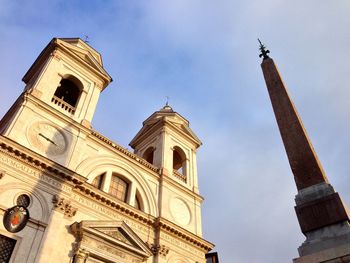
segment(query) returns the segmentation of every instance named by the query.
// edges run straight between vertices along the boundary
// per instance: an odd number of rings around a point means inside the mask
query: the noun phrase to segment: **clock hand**
[[[39,136],[43,137],[45,139],[51,143],[57,146],[57,144],[53,141],[41,133],[39,133]]]

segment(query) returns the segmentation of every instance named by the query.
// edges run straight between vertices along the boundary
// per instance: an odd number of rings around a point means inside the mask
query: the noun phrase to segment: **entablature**
[[[152,255],[152,251],[148,247],[136,233],[123,221],[94,221],[90,220],[86,221],[74,222],[70,227],[76,239],[75,253],[79,255],[80,251],[84,251],[85,260],[90,257],[100,259],[102,259],[114,262],[142,262],[147,260]]]
[[[160,217],[156,219],[155,226],[160,229],[158,230],[164,231],[170,234],[188,242],[191,243],[200,249],[205,253],[207,253],[214,248],[215,245],[198,236],[193,234],[185,229],[163,218]]]

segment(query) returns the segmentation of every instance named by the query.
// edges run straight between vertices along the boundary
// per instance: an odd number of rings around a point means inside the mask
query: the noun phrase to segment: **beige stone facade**
[[[0,122],[0,213],[2,218],[5,210],[17,204],[20,196],[25,195],[29,197],[30,220],[24,229],[16,233],[9,233],[1,223],[0,235],[16,241],[11,257],[10,263],[39,262],[95,262],[204,263],[206,254],[214,245],[202,238],[201,205],[203,198],[199,195],[196,158],[196,150],[202,144],[189,127],[189,122],[167,105],[153,114],[143,123],[143,127],[129,145],[135,149],[134,154],[90,128],[91,122],[100,94],[112,80],[103,68],[100,54],[80,39],[52,39],[23,78],[26,85],[24,91]]]

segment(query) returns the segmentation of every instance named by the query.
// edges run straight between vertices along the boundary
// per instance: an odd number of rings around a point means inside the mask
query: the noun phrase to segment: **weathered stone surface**
[[[349,220],[348,215],[340,197],[338,193],[334,193],[306,203],[300,205],[296,205],[295,209],[302,232],[305,233],[319,228]]]
[[[298,190],[323,182],[328,182],[327,178],[319,161],[312,145],[310,141],[300,118],[291,99],[275,64],[271,58],[264,59],[261,65],[273,108],[284,145]]]

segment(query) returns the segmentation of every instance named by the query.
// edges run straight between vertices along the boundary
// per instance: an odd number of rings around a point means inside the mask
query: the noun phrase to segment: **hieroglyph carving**
[[[55,210],[62,212],[65,216],[69,217],[73,217],[76,213],[78,209],[72,206],[70,201],[58,196],[59,195],[54,195],[53,198],[52,202],[53,202]]]

